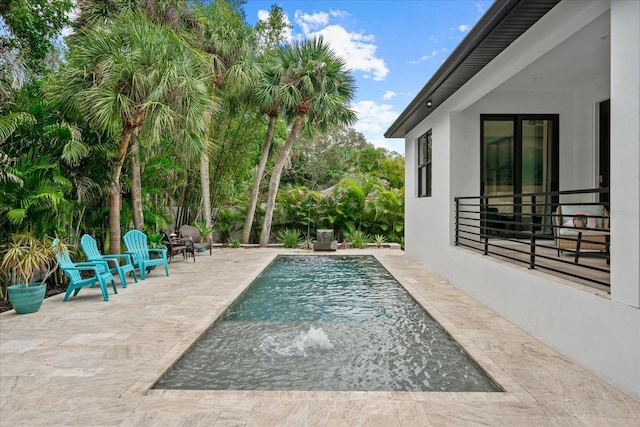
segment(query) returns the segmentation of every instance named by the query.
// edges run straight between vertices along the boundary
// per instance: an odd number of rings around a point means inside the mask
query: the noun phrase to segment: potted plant
[[[9,271],[11,285],[7,287],[9,299],[16,313],[25,314],[38,311],[44,299],[46,292],[46,279],[57,269],[57,261],[55,257],[56,249],[51,242],[38,239],[31,234],[14,234],[10,243],[5,246],[3,258],[0,267]],[[39,282],[33,282],[36,278]]]
[[[202,220],[204,221],[194,221],[194,226],[198,228],[200,235],[200,240],[201,242],[205,242],[209,241],[211,233],[213,233],[214,229],[207,227],[206,221]],[[197,249],[200,252],[204,252],[206,248],[202,247],[201,247]]]

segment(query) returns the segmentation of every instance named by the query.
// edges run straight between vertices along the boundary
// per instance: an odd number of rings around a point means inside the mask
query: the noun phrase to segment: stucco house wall
[[[640,44],[640,2],[615,1],[582,2],[563,1],[405,136],[406,176],[406,253],[456,286],[592,371],[640,399],[640,236],[637,232],[640,228],[640,130],[638,118],[640,114],[640,60],[637,48]],[[607,298],[552,277],[454,246],[455,212],[454,197],[480,194],[480,114],[501,113],[554,113],[560,115],[560,188],[569,190],[597,187],[597,161],[596,120],[597,103],[610,97],[612,102],[611,154],[612,158],[611,195],[612,206],[611,251],[611,297]],[[568,91],[539,92],[535,91],[512,92],[499,89],[514,75],[592,21],[604,15],[611,20],[611,73]],[[418,199],[416,185],[416,139],[431,128],[433,142],[433,196]]]

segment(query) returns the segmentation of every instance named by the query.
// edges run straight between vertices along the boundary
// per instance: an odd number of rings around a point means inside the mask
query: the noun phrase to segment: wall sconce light
[[[427,100],[426,102],[426,106],[429,108],[432,107],[432,102],[431,100]]]

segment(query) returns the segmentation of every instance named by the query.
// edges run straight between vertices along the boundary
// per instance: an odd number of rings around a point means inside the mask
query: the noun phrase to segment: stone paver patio
[[[444,426],[469,425],[514,426],[640,426],[640,402],[607,383],[461,292],[444,280],[405,256],[402,251],[386,249],[340,250],[336,254],[373,254],[462,345],[506,391],[502,393],[482,393],[203,391],[151,390],[154,382],[277,254],[293,252],[282,249],[218,249],[211,255],[199,254],[195,263],[177,258],[170,266],[171,276],[166,278],[162,270],[156,270],[144,281],[134,282],[104,303],[98,288],[81,290],[78,296],[63,304],[61,294],[46,300],[38,313],[17,316],[13,311],[0,314],[0,426],[116,426],[242,426]]]

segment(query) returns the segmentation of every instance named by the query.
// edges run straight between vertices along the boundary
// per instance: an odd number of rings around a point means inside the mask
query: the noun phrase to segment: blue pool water
[[[222,315],[161,378],[154,387],[161,389],[253,390],[411,391],[500,391],[500,389],[448,334],[372,256],[357,256],[311,255],[307,256],[278,256]]]

